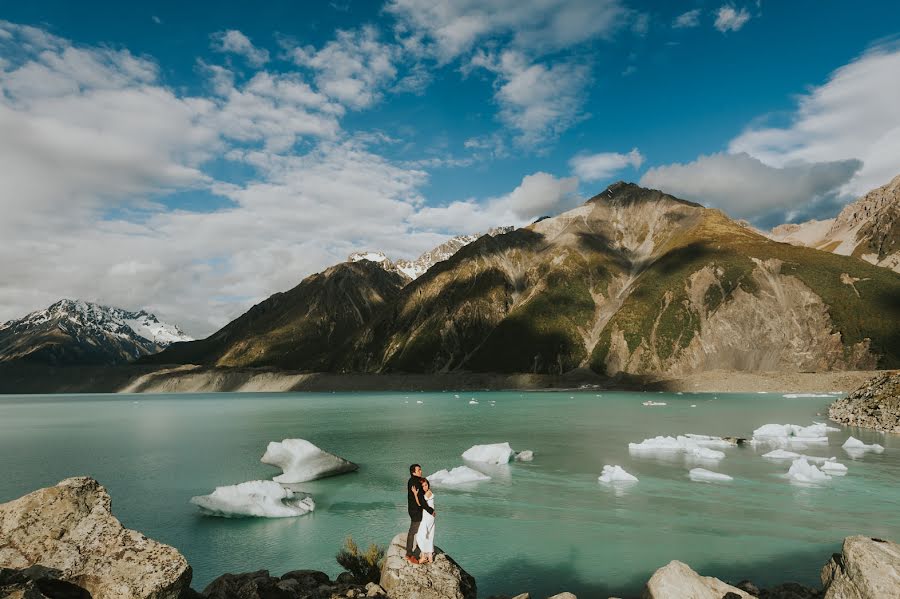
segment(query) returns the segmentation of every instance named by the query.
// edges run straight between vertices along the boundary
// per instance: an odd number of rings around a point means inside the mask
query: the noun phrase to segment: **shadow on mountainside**
[[[573,565],[579,561],[580,553],[576,547],[571,547],[567,558],[554,565],[517,557],[511,557],[496,564],[495,568],[477,577],[479,596],[504,595],[512,596],[527,592],[533,597],[546,597],[567,591],[582,599],[604,599],[608,597],[617,597],[623,599],[639,599],[644,587],[655,571],[673,560],[680,559],[676,551],[671,558],[636,576],[623,580],[613,580],[600,583],[586,581]],[[821,588],[820,573],[834,551],[840,551],[840,540],[831,551],[822,549],[788,553],[761,560],[742,563],[725,563],[714,561],[687,563],[691,568],[702,576],[712,576],[732,585],[748,579],[760,588],[771,588],[786,582],[795,582],[817,589]]]

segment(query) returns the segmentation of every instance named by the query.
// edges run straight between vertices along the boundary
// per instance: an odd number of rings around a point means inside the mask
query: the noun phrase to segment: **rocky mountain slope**
[[[176,344],[159,354],[146,358],[141,362],[160,364],[187,363],[222,366],[271,366],[308,370],[324,370],[329,367],[337,351],[360,331],[382,307],[396,299],[407,280],[398,273],[385,270],[379,263],[367,260],[339,264],[305,279],[291,290],[273,295],[206,339]]]
[[[55,365],[111,365],[120,364],[157,352],[175,342],[192,340],[176,326],[162,322],[154,315],[142,310],[134,312],[77,300],[64,299],[43,310],[34,312],[20,319],[12,320],[0,325],[0,362],[22,361]]]
[[[900,175],[888,184],[872,191],[845,207],[836,218],[820,221],[814,220],[799,224],[784,224],[774,228],[768,235],[773,240],[810,247],[839,254],[857,257],[876,265],[900,272]]]
[[[188,363],[227,366],[271,366],[338,372],[484,372],[560,374],[583,368],[606,375],[627,374],[677,377],[710,370],[781,371],[862,370],[900,365],[900,275],[858,259],[775,242],[713,210],[632,184],[617,183],[576,209],[503,234],[480,237],[409,283],[370,260],[343,264],[307,279],[292,292],[274,296],[206,341],[178,345],[151,359],[157,363]],[[349,286],[338,292],[328,281],[343,272]],[[210,352],[182,351],[215,346]],[[269,314],[266,321],[251,315]]]
[[[494,236],[504,234],[515,229],[511,226],[490,228],[486,233],[456,236],[424,253],[414,260],[407,260],[401,259],[393,262],[382,252],[355,252],[348,257],[348,261],[353,262],[361,260],[367,260],[379,263],[386,270],[404,275],[410,280],[414,280],[423,274],[435,264],[448,259],[463,247],[477,240],[484,235]]]

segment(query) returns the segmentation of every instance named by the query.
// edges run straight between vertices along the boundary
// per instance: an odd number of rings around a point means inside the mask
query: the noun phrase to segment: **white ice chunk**
[[[357,470],[357,465],[344,459],[324,451],[308,441],[301,439],[286,439],[281,442],[270,442],[260,462],[280,467],[283,471],[283,475],[275,476],[273,480],[280,483],[299,483]]]
[[[790,480],[797,482],[814,484],[826,482],[832,478],[829,475],[823,472],[813,465],[809,464],[805,458],[800,458],[793,461],[787,475]]]
[[[437,485],[449,486],[490,480],[490,477],[466,466],[460,466],[448,471],[447,469],[440,470],[427,477],[430,483]]]
[[[695,458],[710,460],[717,460],[726,457],[723,452],[706,447],[706,444],[725,447],[731,445],[720,438],[699,435],[683,436],[674,437],[668,436],[658,436],[650,439],[646,439],[640,443],[629,443],[629,452],[637,454],[675,453],[682,453]]]
[[[724,449],[733,447],[736,444],[720,437],[695,434],[686,434],[685,436],[693,441],[698,445],[704,447]]]
[[[298,494],[273,481],[250,481],[234,485],[217,487],[212,494],[192,497],[190,502],[202,509],[205,513],[227,517],[267,517],[272,518],[293,517],[307,514],[315,509],[315,503],[311,497]]]
[[[507,464],[514,453],[508,442],[502,443],[480,445],[476,445],[467,450],[462,454],[462,458],[471,461],[488,463],[493,464]]]
[[[884,447],[878,444],[866,444],[852,436],[850,436],[841,447],[849,452],[847,453],[864,453],[870,451],[876,453],[881,453],[884,451]]]
[[[515,460],[518,461],[528,462],[533,461],[533,450],[524,450],[515,454]]]
[[[658,402],[650,400],[642,402],[642,405],[647,406],[665,406],[668,404],[665,402]]]
[[[803,426],[791,424],[766,424],[754,430],[753,437],[750,442],[752,446],[767,445],[778,447],[789,447],[795,449],[804,449],[809,445],[828,445],[827,433],[839,430],[822,423],[815,423],[809,426]]]
[[[822,471],[828,474],[842,476],[846,474],[848,470],[846,466],[836,461],[828,460],[823,463],[821,467]]]
[[[781,449],[777,449],[763,455],[762,458],[775,459],[789,459],[793,460],[802,457],[801,454],[794,452]]]
[[[785,398],[791,399],[804,398],[815,398],[830,397],[830,394],[805,393],[790,393],[782,395]]]
[[[692,481],[701,482],[721,482],[734,480],[732,477],[724,474],[715,472],[701,468],[695,468],[689,471],[689,476]]]
[[[610,484],[620,482],[637,482],[639,479],[626,471],[618,465],[604,465],[601,475],[598,480],[603,483]]]

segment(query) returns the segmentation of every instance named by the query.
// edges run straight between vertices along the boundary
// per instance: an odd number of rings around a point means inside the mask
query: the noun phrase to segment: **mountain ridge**
[[[0,361],[10,362],[20,360],[57,365],[66,364],[121,364],[159,351],[176,342],[192,340],[179,327],[160,321],[155,315],[144,310],[131,311],[80,300],[62,299],[45,309],[33,312],[23,317],[0,324]]]

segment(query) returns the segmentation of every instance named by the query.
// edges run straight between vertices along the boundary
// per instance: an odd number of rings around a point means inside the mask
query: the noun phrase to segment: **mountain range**
[[[23,317],[0,324],[0,362],[22,362],[53,365],[111,365],[122,364],[159,351],[176,342],[193,340],[176,326],[162,322],[154,315],[143,310],[135,312],[78,300],[63,299],[43,310],[36,311]]]
[[[867,216],[891,210],[896,198],[834,223],[849,221],[855,248],[846,255],[775,241],[719,212],[660,192],[620,181],[575,209],[519,229],[478,237],[423,271],[406,273],[377,252],[358,256],[305,279],[292,290],[272,296],[205,340],[178,344],[140,361],[156,364],[198,364],[223,367],[264,366],[314,371],[435,373],[456,371],[562,373],[585,368],[601,374],[684,374],[713,369],[794,371],[887,368],[900,366],[900,275],[854,256],[892,256],[897,230]]]

